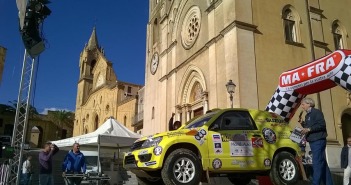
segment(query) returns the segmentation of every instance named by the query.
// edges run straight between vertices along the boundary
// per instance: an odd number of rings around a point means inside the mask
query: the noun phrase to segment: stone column
[[[204,115],[208,110],[209,108],[208,105],[208,92],[207,91],[203,91],[202,94],[203,108]]]

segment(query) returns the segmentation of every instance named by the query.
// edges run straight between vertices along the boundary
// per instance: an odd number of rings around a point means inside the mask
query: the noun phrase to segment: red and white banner
[[[279,84],[276,90],[266,108],[267,111],[276,113],[281,116],[287,123],[292,117],[299,106],[301,101],[306,95],[320,92],[338,85],[351,92],[351,50],[337,50],[328,55],[299,67],[282,73],[279,78]]]
[[[329,80],[332,77],[339,71],[343,65],[346,56],[344,52],[339,50],[317,60],[304,65],[289,71],[282,73],[279,78],[279,87],[281,91],[288,91],[295,90],[302,94],[309,94],[322,91],[336,86],[336,85],[333,81]]]

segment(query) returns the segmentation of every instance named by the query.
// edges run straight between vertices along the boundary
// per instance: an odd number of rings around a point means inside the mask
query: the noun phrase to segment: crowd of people
[[[63,161],[62,166],[62,176],[65,180],[67,185],[80,185],[83,178],[81,176],[77,177],[72,177],[66,178],[66,174],[84,174],[86,171],[86,164],[84,155],[79,151],[80,147],[79,143],[74,143],[72,149],[68,152]],[[50,142],[45,142],[43,149],[39,154],[39,185],[54,185],[54,182],[52,164],[53,157],[60,149],[54,144]],[[33,156],[28,155],[26,159],[22,165],[22,173],[21,184],[26,185],[31,184],[31,177],[33,173],[33,167],[31,161]]]

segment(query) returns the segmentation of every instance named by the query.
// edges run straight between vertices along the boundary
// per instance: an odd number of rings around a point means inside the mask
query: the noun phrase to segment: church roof
[[[99,49],[98,41],[96,33],[96,29],[94,25],[93,31],[90,38],[89,37],[88,45],[86,47],[88,50],[92,50],[96,48]]]

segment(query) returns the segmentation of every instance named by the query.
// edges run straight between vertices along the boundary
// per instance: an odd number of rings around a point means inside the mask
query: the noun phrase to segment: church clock
[[[159,61],[159,57],[157,52],[155,52],[152,57],[151,61],[150,70],[150,71],[153,76],[156,72],[158,67]]]
[[[97,79],[96,83],[96,87],[97,87],[101,86],[104,82],[104,80],[103,75],[100,74]]]

